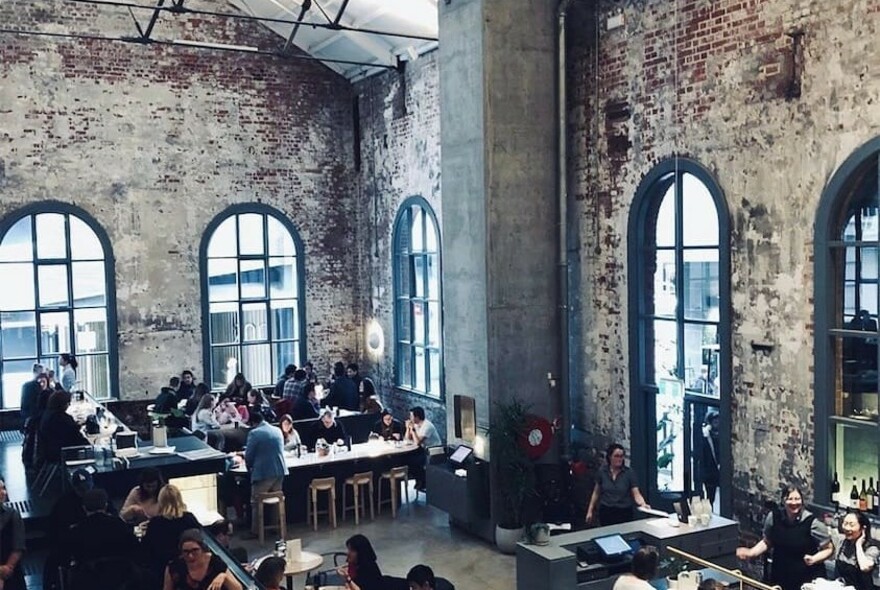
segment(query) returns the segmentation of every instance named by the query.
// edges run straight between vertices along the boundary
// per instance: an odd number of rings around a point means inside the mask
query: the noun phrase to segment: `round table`
[[[288,590],[292,590],[304,587],[304,579],[302,584],[295,583],[295,578],[304,578],[304,574],[312,571],[322,566],[325,559],[319,554],[308,551],[301,551],[300,557],[297,561],[287,560],[284,574],[287,580],[287,586]],[[270,556],[266,556],[255,562],[255,571],[263,559]]]

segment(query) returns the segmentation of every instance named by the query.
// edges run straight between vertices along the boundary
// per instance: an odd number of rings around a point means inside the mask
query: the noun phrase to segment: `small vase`
[[[676,578],[666,577],[667,585],[668,590],[678,590],[678,581],[676,576]]]

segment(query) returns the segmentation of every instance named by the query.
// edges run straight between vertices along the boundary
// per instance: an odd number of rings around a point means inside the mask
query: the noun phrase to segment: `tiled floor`
[[[511,590],[515,588],[515,557],[500,554],[494,547],[483,541],[449,525],[446,514],[425,505],[423,498],[418,502],[403,506],[395,520],[387,509],[373,521],[363,518],[356,528],[351,515],[334,530],[325,521],[319,522],[319,529],[316,533],[309,527],[298,525],[288,530],[288,538],[302,538],[304,549],[318,553],[344,551],[345,540],[355,533],[365,534],[374,546],[383,573],[403,577],[411,566],[420,563],[430,565],[437,575],[447,578],[460,590]],[[268,539],[266,545],[261,548],[257,541],[236,542],[247,548],[251,558],[270,552],[272,547]]]

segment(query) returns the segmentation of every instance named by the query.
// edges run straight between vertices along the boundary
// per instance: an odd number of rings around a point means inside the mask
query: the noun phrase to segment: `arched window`
[[[437,397],[442,397],[443,380],[442,369],[442,318],[440,268],[440,246],[439,231],[435,215],[427,201],[419,197],[412,197],[403,202],[394,225],[393,242],[394,305],[396,349],[395,354],[395,377],[397,386],[419,393]]]
[[[833,176],[822,196],[815,227],[815,356],[816,466],[815,499],[823,503],[831,500],[830,483],[836,473],[841,483],[845,503],[854,481],[861,492],[863,482],[877,478],[880,465],[880,423],[878,419],[878,318],[880,290],[878,263],[880,246],[880,205],[878,198],[878,159],[880,155],[880,137],[856,151]],[[880,482],[874,482],[875,490]]]
[[[703,439],[701,426],[711,411],[720,413],[719,435],[729,431],[728,401],[731,384],[729,324],[729,232],[726,206],[717,183],[706,170],[691,160],[679,158],[659,164],[643,181],[636,196],[629,227],[630,278],[629,282],[633,449],[634,462],[643,466],[647,487],[655,502],[687,492],[697,494],[713,483],[704,481],[701,454]],[[719,436],[721,448],[714,449],[720,462],[729,451],[729,436]],[[657,438],[646,443],[643,433],[657,431]]]
[[[294,227],[283,214],[267,206],[252,204],[233,206],[216,217],[208,227],[203,237],[201,249],[201,267],[206,380],[213,389],[223,389],[240,371],[255,386],[272,385],[288,364],[301,365],[306,358],[303,290],[304,264],[302,243]]]
[[[0,314],[0,354],[2,361],[2,406],[6,409],[20,407],[21,385],[32,378],[32,366],[38,362],[53,370],[60,382],[59,353],[73,353],[78,361],[76,389],[82,389],[101,399],[114,396],[117,367],[114,268],[113,255],[106,234],[96,221],[79,209],[62,203],[48,202],[27,207],[11,214],[0,223]]]

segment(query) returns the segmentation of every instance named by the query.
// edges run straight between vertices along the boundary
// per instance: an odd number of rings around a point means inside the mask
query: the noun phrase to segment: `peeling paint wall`
[[[2,35],[0,42],[0,217],[24,204],[53,199],[71,202],[96,218],[109,235],[116,258],[121,398],[133,400],[155,395],[170,373],[190,367],[203,376],[198,253],[203,230],[214,216],[233,203],[261,202],[285,212],[305,240],[308,353],[322,373],[338,358],[354,359],[360,342],[359,285],[351,278],[356,262],[357,179],[354,172],[352,86],[319,63],[226,52],[84,40]],[[119,36],[135,34],[126,9],[46,0],[30,1],[9,0],[0,4],[0,24],[9,28]],[[239,20],[163,14],[153,34],[157,38],[202,40],[277,49],[283,41],[257,24]],[[234,10],[214,2],[190,1],[191,8]]]
[[[393,310],[392,237],[394,223],[402,202],[412,196],[421,196],[431,204],[439,225],[441,221],[439,81],[437,52],[433,51],[406,65],[405,72],[389,72],[354,84],[359,106],[361,138],[360,150],[361,158],[358,227],[361,236],[358,267],[364,287],[359,301],[365,321],[376,319],[384,332],[384,349],[380,355],[370,355],[362,344],[363,355],[382,392],[384,402],[399,416],[405,416],[409,406],[422,405],[442,434],[446,424],[445,404],[427,397],[410,394],[394,387],[394,366],[395,340]]]
[[[876,0],[851,0],[831,3],[808,0],[640,0],[621,4],[626,26],[606,31],[607,12],[593,14],[593,6],[579,8],[584,23],[598,17],[599,27],[573,29],[571,81],[576,86],[571,98],[574,190],[579,215],[583,322],[583,393],[575,413],[577,426],[621,441],[629,438],[629,410],[626,241],[627,219],[638,183],[656,163],[675,154],[691,156],[713,171],[725,194],[731,214],[733,337],[733,468],[735,513],[745,521],[785,483],[801,483],[812,491],[814,457],[812,292],[812,229],[821,192],[833,172],[858,146],[880,133],[877,104],[880,79],[870,71],[880,52],[877,36],[880,5]],[[767,356],[752,351],[750,341],[771,342],[776,348]],[[803,59],[799,64],[791,33],[803,31]],[[625,103],[632,114],[617,120],[611,113]]]

